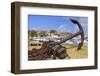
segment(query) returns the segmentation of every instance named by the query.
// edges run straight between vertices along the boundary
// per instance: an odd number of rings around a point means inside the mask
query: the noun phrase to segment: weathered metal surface
[[[83,45],[84,38],[84,34],[83,29],[81,25],[78,21],[71,19],[72,22],[78,26],[79,30],[80,31],[76,33],[71,35],[63,40],[59,42],[50,41],[44,42],[41,48],[39,49],[32,49],[32,50],[28,52],[29,60],[44,60],[49,58],[56,59],[56,58],[63,59],[67,57],[69,58],[69,57],[66,51],[67,49],[60,44],[64,43],[66,41],[71,39],[79,35],[81,36],[81,41],[78,46],[77,50],[81,49],[81,48]]]

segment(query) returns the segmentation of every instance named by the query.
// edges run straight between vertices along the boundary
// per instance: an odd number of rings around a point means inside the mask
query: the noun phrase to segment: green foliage
[[[51,32],[49,33],[56,33],[57,31],[53,29],[49,31]]]
[[[37,36],[37,32],[33,30],[33,32],[32,30],[30,34],[31,36],[32,37]]]

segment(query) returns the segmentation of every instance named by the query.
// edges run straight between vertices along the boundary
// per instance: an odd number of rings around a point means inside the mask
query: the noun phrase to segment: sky
[[[28,30],[35,30],[50,31],[52,29],[54,29],[59,32],[69,32],[74,33],[79,31],[78,27],[76,27],[78,26],[74,24],[69,20],[72,19],[76,20],[80,22],[83,28],[85,36],[89,35],[88,34],[88,17],[83,17],[69,16],[57,16],[43,15],[28,15]]]

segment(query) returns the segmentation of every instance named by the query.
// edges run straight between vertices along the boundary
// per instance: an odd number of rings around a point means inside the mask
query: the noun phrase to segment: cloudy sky
[[[82,17],[68,16],[53,16],[39,15],[29,15],[28,18],[28,24],[29,30],[35,29],[33,30],[38,30],[51,31],[49,30],[54,29],[58,31],[59,32],[70,32],[74,33],[78,31],[79,30],[77,26],[70,21],[70,19],[74,19],[80,22],[83,28],[85,35],[86,37],[88,34],[88,18],[86,17]]]

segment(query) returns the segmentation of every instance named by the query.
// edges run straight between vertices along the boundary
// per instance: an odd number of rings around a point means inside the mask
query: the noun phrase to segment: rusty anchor
[[[61,45],[62,43],[66,42],[66,41],[71,39],[75,37],[80,35],[81,37],[81,41],[78,45],[77,50],[80,50],[83,45],[84,39],[84,32],[82,27],[80,23],[77,21],[73,19],[70,19],[70,21],[78,26],[79,30],[78,32],[69,36],[63,40],[62,40],[59,42],[50,41],[44,42],[41,48],[39,49],[34,49],[34,48],[30,51],[28,53],[28,60],[45,60],[50,58],[54,59],[59,58],[59,59],[63,59],[67,57],[70,58],[67,53],[66,50],[66,48]]]

